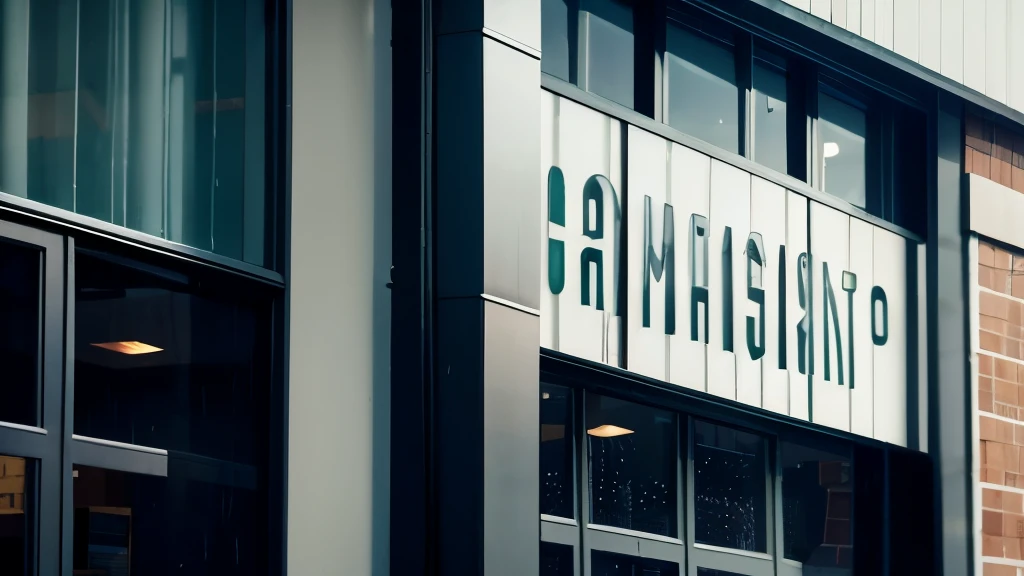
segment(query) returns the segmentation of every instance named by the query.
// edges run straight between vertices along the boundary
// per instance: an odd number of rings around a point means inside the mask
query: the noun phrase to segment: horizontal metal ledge
[[[0,192],[0,210],[20,215],[67,230],[75,230],[172,257],[247,276],[279,287],[284,285],[284,278],[280,273],[250,263],[191,247],[110,223],[64,210],[4,192]]]
[[[597,111],[728,164],[801,195],[813,201],[833,208],[848,215],[921,244],[925,240],[918,234],[875,216],[836,197],[814,189],[805,182],[770,169],[740,155],[731,153],[641,114],[586,91],[572,84],[542,72],[541,85],[545,90]]]
[[[79,435],[73,433],[72,439],[76,441],[124,450],[131,450],[151,454],[166,456],[168,455],[167,450],[139,445]]]
[[[680,545],[684,544],[681,539],[674,538],[643,532],[596,524],[588,524],[587,528],[591,530],[615,534],[671,544]]]
[[[575,527],[579,525],[575,519],[561,517],[544,514],[541,514],[541,520],[545,522],[566,525]]]
[[[481,30],[484,36],[496,41],[537,60],[541,60],[541,51],[516,40],[484,26]]]
[[[20,431],[45,436],[48,434],[47,430],[39,427],[25,425],[8,422],[0,421],[0,428]]]
[[[510,308],[539,317],[541,314],[539,310],[529,307],[504,299],[486,294],[480,294],[482,299],[496,304]]]
[[[722,547],[697,543],[695,543],[693,547],[697,550],[702,550],[712,552],[747,557],[762,560],[771,561],[774,557],[769,554]]]

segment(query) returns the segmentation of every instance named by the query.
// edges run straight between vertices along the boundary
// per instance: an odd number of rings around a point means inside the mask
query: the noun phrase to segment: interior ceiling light
[[[825,142],[823,149],[825,159],[834,157],[838,155],[840,151],[838,143],[833,142]]]
[[[162,351],[163,349],[141,342],[135,341],[123,341],[121,342],[97,343],[90,344],[96,347],[127,355],[137,355],[148,354]]]
[[[634,431],[613,425],[606,424],[588,430],[587,433],[593,436],[607,438],[620,436],[634,433]]]

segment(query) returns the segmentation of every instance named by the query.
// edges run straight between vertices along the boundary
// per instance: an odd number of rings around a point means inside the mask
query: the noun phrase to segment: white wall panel
[[[879,282],[884,288],[887,303],[888,335],[885,345],[873,346],[874,394],[874,435],[876,439],[906,447],[907,439],[907,389],[906,384],[907,368],[906,323],[907,305],[906,260],[907,240],[893,233],[876,228],[874,232],[874,245],[873,272],[876,282],[884,278],[885,282]],[[879,322],[882,316],[879,309],[873,313]],[[871,328],[881,334],[881,325]]]
[[[920,22],[919,13],[919,0],[893,0],[894,18],[893,47],[895,52],[913,61],[918,61],[919,55]]]
[[[907,0],[876,0],[875,5],[875,36],[874,41],[878,44],[890,50],[894,49],[894,1],[898,1],[902,2]]]
[[[965,0],[963,13],[964,35],[964,84],[969,87],[984,94],[986,87],[986,55],[987,45],[986,34],[987,0]]]
[[[848,306],[843,289],[843,271],[849,269],[850,233],[850,216],[818,203],[811,202],[811,259],[813,298],[812,327],[814,348],[811,421],[842,430],[850,430],[850,399],[848,383],[849,358],[848,317]],[[829,285],[834,296],[836,324],[833,320],[831,301],[826,299]],[[825,282],[824,272],[827,264],[830,281]]]
[[[810,10],[811,14],[827,21],[831,21],[831,0],[811,0],[811,6]]]
[[[875,14],[876,10],[876,0],[861,0],[861,35],[866,39],[870,41],[875,41],[876,18]]]
[[[787,372],[780,368],[779,356],[785,336],[779,338],[780,319],[779,314],[779,278],[782,273],[785,282],[785,274],[779,254],[779,247],[786,245],[786,229],[787,211],[786,202],[787,190],[758,177],[752,177],[750,221],[752,230],[762,234],[764,252],[762,256],[764,263],[762,281],[765,297],[764,324],[765,328],[764,355],[760,361],[762,389],[762,408],[783,414],[789,414],[789,380]],[[758,319],[759,311],[757,306],[748,301],[746,314]],[[785,330],[786,322],[782,319],[781,327]]]
[[[941,62],[941,0],[920,0],[919,18],[920,52],[918,62],[924,66],[934,71],[939,71]]]
[[[847,9],[846,24],[846,28],[851,32],[855,34],[861,34],[861,0],[846,0]]]
[[[987,0],[986,39],[986,75],[985,94],[1000,102],[1006,103],[1007,97],[1007,21],[1008,15],[1007,0]]]
[[[799,366],[800,353],[799,328],[802,324],[809,335],[810,323],[807,315],[810,311],[811,295],[809,291],[810,269],[806,264],[807,260],[800,257],[808,252],[808,200],[803,196],[787,190],[786,271],[787,283],[786,310],[787,368],[789,383],[790,416],[806,420],[809,418],[809,370],[801,372]],[[801,307],[800,296],[800,281],[802,277],[805,283],[806,311]],[[808,364],[812,353],[809,347],[810,341],[809,336],[805,342],[803,354]]]
[[[806,12],[811,12],[811,0],[783,0],[787,3]]]
[[[691,263],[690,230],[691,215],[698,214],[707,218],[710,214],[710,181],[711,159],[707,156],[673,142],[671,146],[670,173],[670,194],[675,213],[676,279],[676,334],[670,338],[669,348],[668,381],[697,390],[706,391],[706,362],[707,346],[704,342],[704,317],[711,321],[709,308],[702,304],[698,306],[698,341],[691,340],[691,296],[693,272],[692,266],[704,264],[699,261]]]
[[[847,15],[847,4],[848,0],[831,0],[831,19],[832,23],[841,28],[848,29]]]
[[[617,364],[620,328],[612,313],[615,300],[614,256],[619,238],[614,234],[616,213],[621,213],[621,199],[616,192],[621,190],[621,126],[619,122],[590,109],[561,98],[556,105],[557,113],[556,125],[558,147],[553,156],[565,180],[565,228],[549,225],[546,212],[542,223],[553,235],[562,234],[565,246],[564,290],[558,295],[542,301],[542,317],[549,312],[546,306],[551,306],[551,316],[557,316],[557,323],[549,340],[558,350],[594,361]],[[602,239],[594,240],[584,235],[584,186],[593,175],[606,176],[616,194],[605,194],[605,234]],[[582,305],[583,270],[580,256],[587,247],[602,251],[603,278],[598,279],[595,266],[589,266],[585,273],[590,277],[590,305]],[[597,284],[603,282],[605,309],[600,311],[596,305]],[[541,291],[542,295],[550,293],[547,270],[543,268]],[[542,170],[546,192],[549,166]],[[542,244],[542,257],[548,249],[545,238]]]
[[[941,58],[940,71],[943,75],[956,81],[962,83],[964,75],[964,20],[962,16],[965,10],[964,5],[965,0],[941,0],[941,35],[940,46]]]
[[[650,289],[649,326],[643,327],[642,293],[643,279],[649,272],[645,269],[643,256],[647,248],[644,226],[645,197],[650,197],[651,243],[659,259],[666,256],[662,251],[665,228],[663,207],[669,202],[667,175],[668,141],[630,125],[628,129],[629,144],[628,173],[629,182],[628,209],[630,221],[628,228],[628,254],[627,263],[630,286],[634,292],[628,303],[628,369],[637,373],[664,380],[666,376],[668,337],[665,332],[666,275],[658,282],[652,274],[649,279]]]
[[[737,355],[732,352],[741,349],[744,320],[739,312],[738,303],[746,299],[744,278],[745,270],[742,248],[749,231],[750,189],[750,175],[735,167],[713,159],[711,163],[711,236],[709,245],[710,259],[709,306],[711,313],[711,331],[708,352],[708,393],[736,400],[736,371]],[[725,350],[727,333],[724,321],[726,308],[732,305],[732,351]],[[723,267],[727,259],[731,256],[732,289],[728,290],[725,284],[728,267]],[[730,230],[731,238],[729,245],[725,243],[727,226]]]
[[[550,288],[548,271],[549,259],[549,238],[565,242],[564,226],[549,222],[549,168],[558,164],[556,145],[557,108],[559,104],[559,97],[546,91],[541,91],[541,180],[538,189],[542,191],[540,201],[542,239],[541,244],[541,280],[540,301],[541,305],[540,332],[540,346],[551,349],[557,349],[557,303],[560,296],[553,293]]]
[[[1008,63],[1008,96],[1007,105],[1019,111],[1024,111],[1024,3],[1019,0],[1011,0],[1008,6],[1008,26],[1009,26],[1007,59]]]
[[[851,357],[847,360],[852,368],[848,384],[850,391],[850,411],[851,433],[867,436],[873,436],[873,345],[870,331],[871,309],[871,291],[874,284],[873,277],[873,226],[856,218],[851,218],[850,229],[850,271],[856,274],[856,289],[853,295],[852,329],[853,339],[849,349]]]

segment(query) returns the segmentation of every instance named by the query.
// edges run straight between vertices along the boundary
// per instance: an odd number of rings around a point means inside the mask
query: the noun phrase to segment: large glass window
[[[867,114],[865,110],[822,91],[819,95],[818,104],[819,108],[817,156],[820,160],[821,171],[820,180],[822,190],[840,198],[859,208],[867,208],[868,204],[866,143],[867,137]]]
[[[694,450],[693,455],[694,477],[695,537],[696,543],[755,552],[767,552],[767,474],[764,439],[753,434],[697,420],[694,424]]]
[[[788,143],[787,134],[788,128],[787,105],[788,97],[786,64],[784,60],[762,52],[755,52],[758,57],[754,60],[752,77],[753,89],[752,93],[753,105],[751,113],[753,121],[752,132],[753,149],[752,156],[756,162],[785,174],[788,169]]]
[[[591,575],[596,576],[678,576],[679,572],[678,565],[674,563],[607,552],[593,551],[592,558]]]
[[[572,396],[571,390],[560,386],[542,384],[541,389],[540,418],[541,423],[540,476],[541,513],[546,515],[570,518],[575,518],[575,503],[573,453]]]
[[[159,0],[147,2],[81,2],[74,0],[27,0],[0,4],[0,35],[3,39],[0,68],[0,192],[32,200],[204,250],[265,266],[267,229],[264,128],[264,4],[256,0]]]
[[[35,461],[20,458],[0,455],[0,572],[14,576],[31,575],[31,525],[27,505],[32,500],[35,475]]]
[[[575,61],[577,52],[576,41],[577,17],[576,0],[542,0],[541,4],[542,46],[542,57],[541,64],[542,72],[552,75],[569,82],[575,82]]]
[[[667,42],[665,75],[666,95],[666,122],[672,127],[734,153],[740,152],[739,91],[737,84],[734,49],[728,38],[718,38],[684,25],[669,22],[667,30]]]
[[[634,32],[633,13],[631,4],[623,0],[580,0],[581,21],[585,41],[586,89],[630,108],[634,106]]]
[[[547,542],[541,542],[540,547],[540,576],[574,576],[574,570],[573,547],[569,545],[564,545]]]
[[[853,517],[852,498],[853,482],[851,461],[848,454],[834,449],[826,449],[783,440],[780,444],[783,533],[783,553],[785,558],[799,562],[808,569],[812,567],[838,576],[852,574]]]
[[[676,470],[678,463],[676,418],[673,413],[598,395],[588,395],[586,401],[586,423],[589,454],[590,523],[673,537],[677,534],[676,483]]]
[[[39,425],[39,400],[41,359],[42,313],[41,287],[43,263],[39,249],[0,240],[0,369],[3,381],[3,398],[0,402],[0,421],[32,426]]]

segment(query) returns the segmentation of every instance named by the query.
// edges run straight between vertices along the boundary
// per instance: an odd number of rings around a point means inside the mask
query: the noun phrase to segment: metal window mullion
[[[65,246],[66,254],[62,263],[64,267],[64,291],[66,300],[65,311],[63,341],[64,348],[63,352],[64,369],[63,394],[64,418],[61,438],[62,446],[61,475],[63,486],[60,499],[62,503],[61,556],[61,576],[72,576],[74,550],[73,545],[74,521],[73,483],[71,439],[74,431],[74,381],[76,321],[76,303],[75,298],[76,276],[75,239],[67,236]]]
[[[580,533],[580,543],[577,556],[580,570],[576,573],[582,576],[590,576],[591,572],[590,554],[591,550],[591,540],[590,535],[586,527],[590,521],[589,471],[587,464],[588,456],[586,430],[586,415],[585,411],[587,390],[575,389],[574,398],[575,413],[579,415],[574,422],[578,440],[574,443],[578,448],[576,461],[579,473],[577,474],[580,499],[577,513]]]

